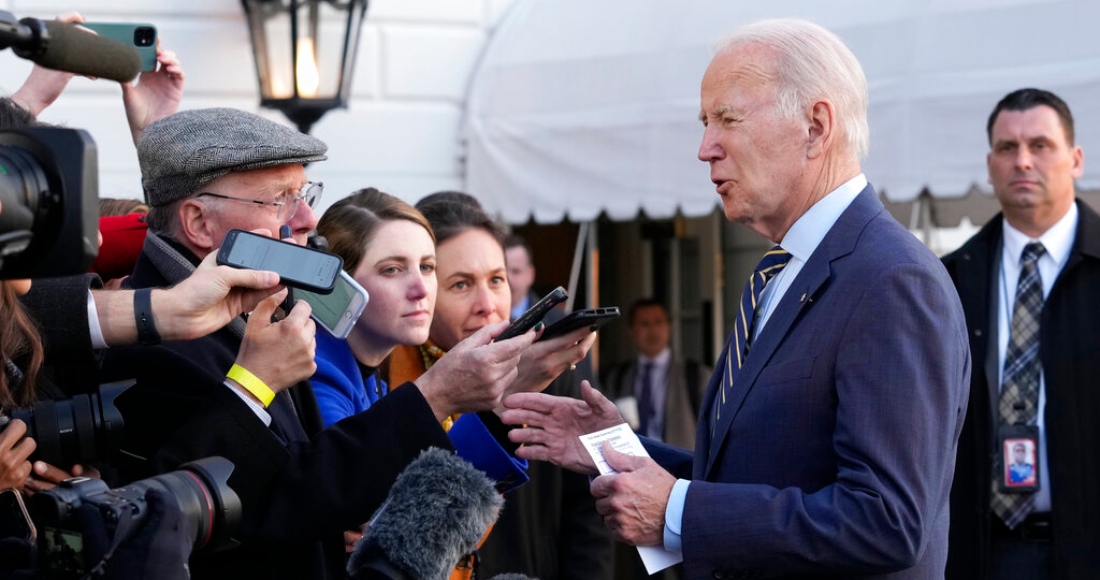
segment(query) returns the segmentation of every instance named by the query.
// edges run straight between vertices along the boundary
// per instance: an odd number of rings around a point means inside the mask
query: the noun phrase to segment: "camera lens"
[[[186,521],[191,522],[195,535],[193,539],[193,549],[197,550],[208,545],[215,547],[224,545],[232,535],[239,522],[241,509],[239,497],[228,485],[228,480],[234,468],[233,463],[221,457],[208,457],[184,465],[178,470],[135,482],[124,488],[142,498],[147,489],[155,487],[167,491],[174,498]]]
[[[142,47],[152,46],[154,44],[156,35],[155,29],[151,27],[137,27],[134,31],[133,41],[135,46]]]
[[[121,415],[114,404],[115,398],[133,382],[122,383],[101,386],[99,393],[75,396],[71,399],[59,401],[41,401],[30,408],[14,410],[11,417],[23,420],[27,425],[27,436],[36,440],[37,448],[32,457],[66,469],[76,464],[90,464],[110,457],[118,448],[122,438],[123,423]]]

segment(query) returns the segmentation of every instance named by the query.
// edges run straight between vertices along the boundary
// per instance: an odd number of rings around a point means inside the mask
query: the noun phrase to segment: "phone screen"
[[[346,311],[352,303],[353,298],[357,295],[357,291],[342,273],[338,278],[330,294],[324,295],[304,290],[297,290],[294,297],[304,299],[312,307],[312,315],[330,331],[335,331],[342,320]]]
[[[268,270],[277,272],[282,278],[300,282],[314,287],[323,288],[330,288],[342,265],[337,256],[257,235],[239,231],[226,258],[231,264],[257,270]]]

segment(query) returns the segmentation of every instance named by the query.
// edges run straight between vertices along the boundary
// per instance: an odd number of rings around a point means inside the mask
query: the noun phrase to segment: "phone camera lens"
[[[134,45],[140,47],[146,47],[154,45],[156,35],[154,27],[137,27],[134,31]]]

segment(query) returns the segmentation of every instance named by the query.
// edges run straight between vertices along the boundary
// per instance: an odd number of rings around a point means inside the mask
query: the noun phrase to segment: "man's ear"
[[[807,139],[807,157],[811,159],[824,155],[833,145],[833,141],[838,133],[838,124],[834,107],[830,101],[816,101],[812,106],[809,112]]]
[[[191,198],[182,202],[177,209],[177,215],[180,228],[181,242],[195,250],[202,250],[203,255],[219,247],[221,239],[215,240],[217,227],[214,214],[199,199]]]

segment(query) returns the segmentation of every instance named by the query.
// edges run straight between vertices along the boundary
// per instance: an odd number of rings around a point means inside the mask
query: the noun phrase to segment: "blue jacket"
[[[364,382],[359,365],[346,341],[334,337],[323,329],[318,329],[315,359],[318,368],[310,381],[312,385],[325,427],[366,410],[388,392],[388,385],[374,374]],[[501,491],[507,491],[528,482],[527,461],[513,456],[496,440],[476,413],[463,414],[454,424],[448,434],[459,455],[497,482],[507,482]]]

